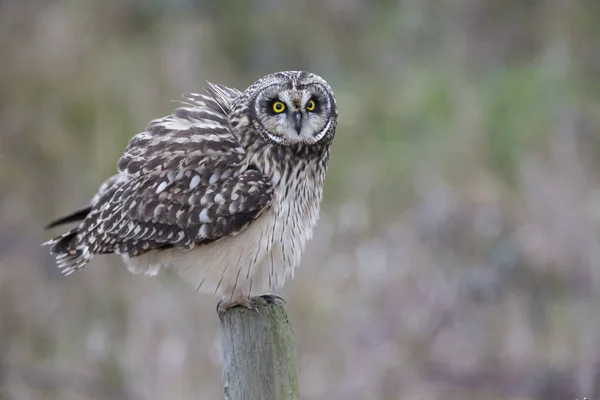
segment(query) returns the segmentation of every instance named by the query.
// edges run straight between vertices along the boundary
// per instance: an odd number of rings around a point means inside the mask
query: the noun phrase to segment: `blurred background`
[[[213,297],[201,295],[167,272],[152,280],[129,274],[116,256],[99,257],[83,271],[63,279],[42,243],[59,231],[43,232],[45,223],[86,203],[103,179],[115,172],[115,164],[130,138],[152,119],[170,113],[181,93],[201,90],[206,80],[244,89],[257,78],[278,70],[305,69],[322,75],[336,91],[340,114],[320,222],[297,274],[283,289],[297,341],[302,399],[542,399],[547,400],[600,399],[600,1],[568,0],[525,1],[511,0],[378,0],[215,1],[169,0],[0,0],[0,399],[222,399],[220,330]]]

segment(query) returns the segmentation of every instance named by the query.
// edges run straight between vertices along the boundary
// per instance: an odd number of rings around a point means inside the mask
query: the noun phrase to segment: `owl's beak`
[[[302,116],[301,112],[297,111],[293,113],[294,123],[294,127],[299,136],[300,134],[300,133],[302,125]]]

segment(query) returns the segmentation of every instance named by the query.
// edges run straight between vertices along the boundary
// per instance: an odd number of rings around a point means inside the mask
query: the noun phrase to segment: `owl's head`
[[[327,143],[333,139],[336,127],[338,113],[333,91],[324,79],[314,74],[301,71],[276,72],[258,80],[245,91],[243,97],[246,102],[248,123],[267,140],[283,145]]]

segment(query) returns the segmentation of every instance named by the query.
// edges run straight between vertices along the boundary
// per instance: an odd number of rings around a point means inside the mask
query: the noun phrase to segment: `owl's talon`
[[[286,300],[281,296],[277,294],[274,294],[270,293],[272,294],[267,294],[260,296],[259,297],[263,299],[265,301],[270,304],[276,304],[278,299],[280,301],[281,301],[285,304],[287,304]]]
[[[260,315],[259,309],[258,307],[253,301],[249,299],[246,305],[244,306],[246,307],[253,310],[259,315]]]
[[[225,299],[222,299],[217,303],[216,310],[220,320],[223,322],[224,315],[230,308],[237,307],[244,307],[251,310],[255,311],[259,315],[261,315],[256,301],[257,299],[259,303],[263,302],[268,303],[269,301],[260,296],[250,299],[246,297],[243,300],[236,302],[225,301]]]

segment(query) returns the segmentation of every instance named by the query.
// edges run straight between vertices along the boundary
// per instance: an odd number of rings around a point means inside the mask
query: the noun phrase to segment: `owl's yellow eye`
[[[276,113],[280,113],[284,111],[285,109],[285,105],[283,102],[279,101],[275,101],[272,107],[274,112]]]
[[[306,104],[306,109],[309,111],[314,111],[316,106],[315,102],[313,100],[309,100]]]

